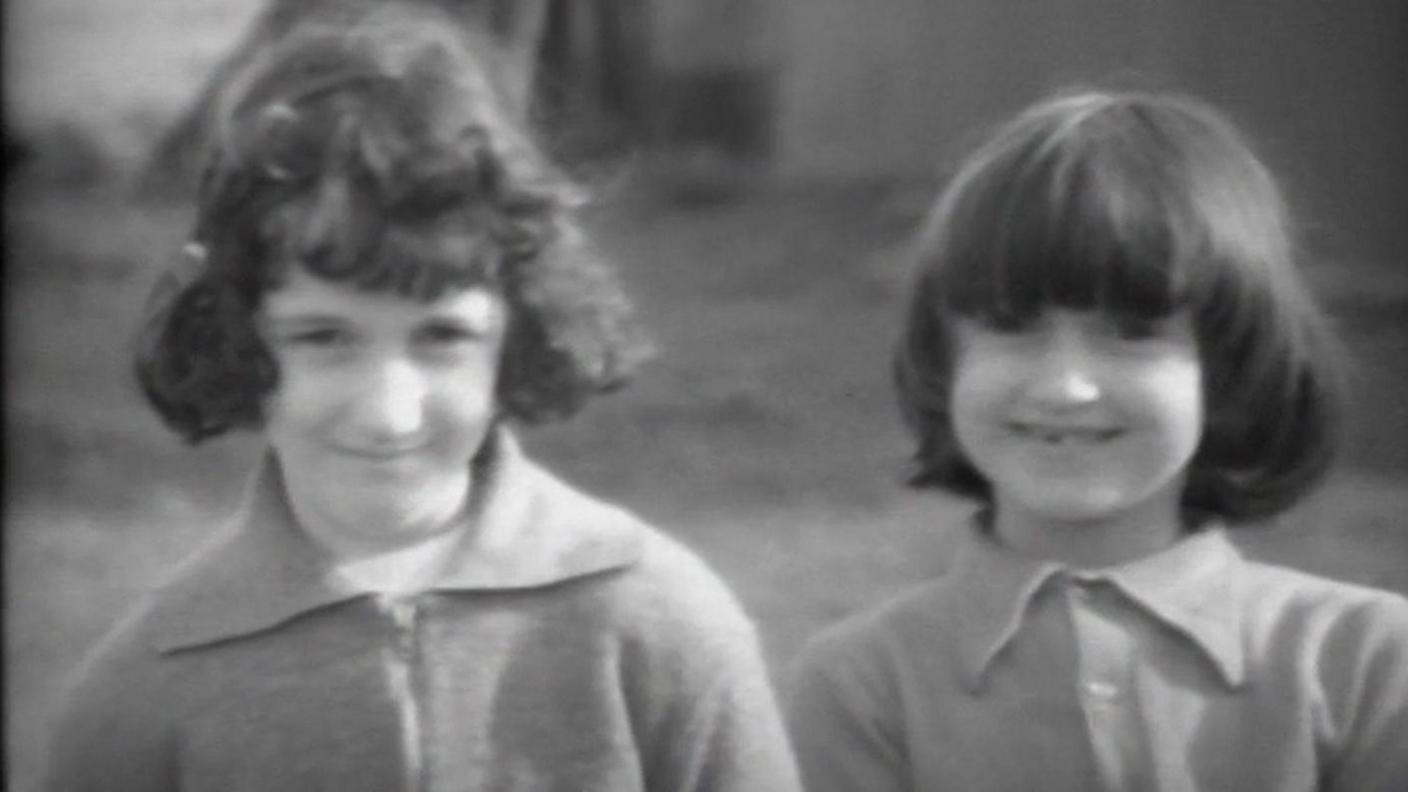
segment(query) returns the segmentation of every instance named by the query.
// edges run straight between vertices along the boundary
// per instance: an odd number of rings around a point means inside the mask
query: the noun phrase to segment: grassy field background
[[[602,245],[618,262],[662,351],[633,386],[592,406],[571,424],[527,432],[528,446],[571,481],[627,504],[698,549],[733,583],[760,625],[778,675],[812,630],[944,568],[949,526],[968,508],[952,499],[906,492],[900,485],[907,449],[892,403],[886,362],[902,296],[905,244],[934,186],[886,183],[779,186],[708,196],[644,176],[605,191],[596,219]],[[7,98],[13,110],[6,143],[25,156],[7,187],[5,299],[5,609],[6,743],[9,789],[31,790],[63,682],[92,642],[235,507],[257,442],[248,436],[185,449],[147,414],[128,375],[127,353],[145,292],[183,240],[189,213],[180,206],[138,203],[122,187],[132,165],[254,9],[249,0],[46,0],[7,4]],[[1355,403],[1345,464],[1326,489],[1277,524],[1244,533],[1243,543],[1257,555],[1330,575],[1408,592],[1408,275],[1399,263],[1318,261],[1311,274],[1344,330],[1352,362]]]

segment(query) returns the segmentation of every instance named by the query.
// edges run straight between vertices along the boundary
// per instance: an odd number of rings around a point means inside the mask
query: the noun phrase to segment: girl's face
[[[1161,321],[1127,320],[1105,312],[1050,308],[1030,319],[954,318],[956,351],[951,414],[957,438],[966,456],[991,484],[1000,538],[1053,556],[1040,542],[1094,541],[1097,555],[1141,555],[1177,536],[1185,469],[1198,446],[1204,419],[1202,371],[1193,330],[1185,311]],[[1092,527],[1075,537],[1051,530],[1060,527]]]
[[[453,291],[425,304],[390,293],[370,293],[322,280],[293,267],[285,284],[266,295],[258,322],[279,367],[280,380],[266,407],[266,433],[280,463],[294,514],[313,537],[340,554],[357,555],[402,547],[458,525],[470,485],[470,463],[494,421],[496,379],[506,321],[506,307],[498,295],[482,287]]]

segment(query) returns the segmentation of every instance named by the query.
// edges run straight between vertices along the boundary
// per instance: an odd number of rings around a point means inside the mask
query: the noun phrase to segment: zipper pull
[[[398,655],[404,658],[409,658],[413,655],[415,644],[416,623],[418,615],[417,604],[413,598],[391,597],[382,597],[380,606],[390,617],[395,627],[395,642]]]

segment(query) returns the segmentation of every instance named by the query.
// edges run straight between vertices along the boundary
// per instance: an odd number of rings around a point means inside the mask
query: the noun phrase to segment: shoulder
[[[169,573],[159,585],[140,599],[89,651],[73,675],[70,692],[70,705],[77,708],[124,708],[128,700],[155,703],[149,693],[166,685],[164,677],[169,667],[161,650],[159,636],[163,626],[202,585],[230,538],[227,533],[194,553]]]
[[[1408,600],[1396,593],[1343,582],[1280,567],[1250,563],[1246,587],[1250,627],[1246,635],[1264,676],[1288,680],[1286,686],[1266,685],[1293,697],[1304,696],[1313,723],[1330,759],[1324,775],[1324,789],[1399,789],[1408,767],[1404,758],[1404,734],[1408,732]]]
[[[570,610],[574,630],[591,633],[596,641],[607,640],[629,688],[648,702],[666,703],[701,696],[717,696],[722,688],[745,690],[764,684],[767,677],[761,640],[755,625],[739,598],[699,554],[674,537],[632,517],[637,552],[632,562],[566,584],[568,588],[555,588],[557,600]]]
[[[616,635],[623,692],[641,734],[652,789],[799,789],[794,763],[756,626],[733,591],[699,554],[675,537],[642,522],[640,555],[636,563],[618,573],[607,585]]]
[[[944,655],[943,643],[950,637],[951,626],[946,623],[950,612],[946,605],[954,596],[953,578],[945,576],[909,588],[880,603],[854,613],[816,632],[804,645],[794,661],[791,676],[794,689],[801,696],[811,687],[839,691],[847,689],[872,701],[882,701],[898,695],[895,691],[908,665],[920,658],[941,659]]]
[[[135,603],[90,650],[74,675],[74,697],[80,701],[87,695],[101,700],[107,694],[140,695],[146,685],[158,684],[163,655],[159,638],[162,628],[193,594],[202,587],[228,538],[222,537],[210,545],[195,552],[173,570],[152,590]]]
[[[159,654],[153,646],[150,637],[154,611],[160,607],[162,596],[158,593],[146,597],[109,630],[105,636],[89,651],[74,674],[74,698],[84,698],[83,694],[99,698],[108,693],[119,693],[130,688],[132,682],[151,672]]]
[[[652,526],[640,523],[640,555],[634,564],[603,576],[593,586],[589,606],[594,618],[606,619],[624,697],[647,733],[651,734],[649,756],[675,756],[665,764],[706,758],[689,754],[699,751],[712,754],[710,772],[742,778],[758,772],[777,773],[764,782],[729,782],[729,788],[793,788],[794,782],[782,783],[791,766],[762,643],[754,623],[733,591],[693,549]],[[725,741],[742,740],[732,746]]]
[[[141,602],[91,650],[72,676],[48,751],[49,781],[54,788],[115,789],[159,788],[144,781],[129,784],[115,779],[153,779],[162,772],[162,757],[169,748],[173,713],[169,705],[172,669],[155,647],[152,637],[153,615],[164,599],[160,591]]]
[[[614,620],[624,627],[639,626],[643,630],[668,629],[673,623],[734,625],[747,621],[744,611],[726,583],[697,552],[675,537],[650,524],[629,509],[574,488],[540,466],[531,469],[532,506],[527,516],[536,541],[527,544],[536,552],[535,560],[553,559],[551,573],[538,576],[547,582],[563,582],[577,578],[588,584],[585,603],[601,617]]]
[[[1397,633],[1408,642],[1408,599],[1394,592],[1337,580],[1286,567],[1253,561],[1244,561],[1243,601],[1252,622],[1319,631],[1336,630],[1367,634],[1380,632]]]
[[[932,642],[946,629],[945,623],[950,612],[947,606],[957,595],[954,577],[945,575],[910,587],[879,603],[855,612],[821,629],[808,640],[801,654],[802,660],[842,662],[845,657],[854,661],[862,657],[873,659],[908,652],[915,641]]]
[[[698,553],[680,540],[651,525],[638,521],[639,554],[635,563],[624,569],[608,585],[611,613],[623,631],[641,641],[682,641],[686,643],[754,643],[756,639],[753,621],[732,589]]]
[[[1319,679],[1329,692],[1358,690],[1361,684],[1393,688],[1408,696],[1408,599],[1393,592],[1335,580],[1275,565],[1247,562],[1243,595],[1243,617],[1249,644],[1266,664],[1281,665],[1292,662],[1309,676]]]
[[[155,672],[161,656],[157,636],[160,626],[203,581],[216,554],[213,546],[195,552],[173,570],[152,590],[135,603],[88,653],[75,675],[76,692],[98,693],[110,685],[122,688]],[[224,545],[223,538],[214,545]]]
[[[941,622],[944,602],[951,592],[951,579],[943,578],[909,589],[820,630],[804,645],[793,663],[788,676],[785,697],[794,743],[805,767],[828,768],[824,775],[852,773],[874,762],[888,770],[901,766],[900,750],[905,712],[917,703],[908,680],[920,677],[938,685],[951,676],[941,667],[927,667],[927,662],[942,662],[946,627]],[[927,687],[920,697],[931,696],[936,688]]]

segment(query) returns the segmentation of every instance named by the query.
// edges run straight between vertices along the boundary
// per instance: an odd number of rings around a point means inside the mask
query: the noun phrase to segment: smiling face
[[[1203,424],[1202,372],[1196,342],[1186,311],[1162,320],[1124,320],[1107,313],[1050,308],[1027,319],[953,318],[956,350],[951,409],[955,434],[965,455],[991,484],[998,534],[1008,543],[1049,557],[1076,554],[1107,560],[1142,554],[1171,541],[1180,533],[1179,513],[1185,470],[1199,443]],[[1084,550],[1071,546],[1072,542],[1088,543]],[[1059,528],[1082,528],[1074,535]]]
[[[316,278],[294,266],[285,283],[265,296],[259,319],[262,334],[277,363],[281,379],[266,406],[265,431],[281,467],[290,504],[303,529],[340,555],[358,555],[405,546],[457,526],[471,485],[470,461],[482,444],[496,416],[496,380],[506,320],[505,304],[495,293],[483,288],[453,289],[433,301],[420,302],[390,293],[369,293]]]

